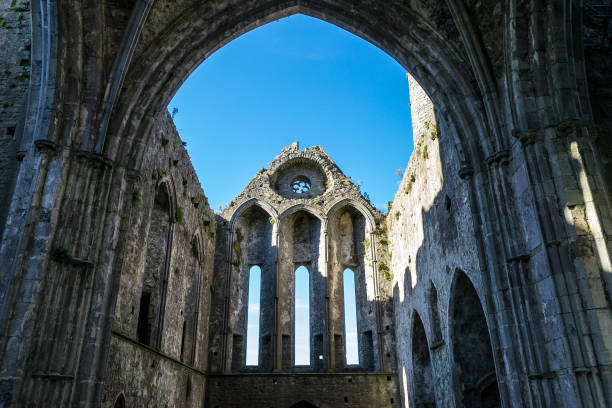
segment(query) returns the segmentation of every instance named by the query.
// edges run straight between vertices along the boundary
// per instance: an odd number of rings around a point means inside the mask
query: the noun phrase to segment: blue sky
[[[295,352],[294,365],[310,365],[310,309],[309,272],[306,267],[300,266],[295,272]],[[260,309],[261,272],[260,266],[251,266],[249,275],[248,312],[247,317],[247,336],[246,366],[255,366],[259,365]],[[350,269],[346,269],[343,274],[344,306],[345,317],[346,353],[347,364],[359,364],[357,334],[355,281],[354,274]]]
[[[248,312],[247,317],[247,343],[246,366],[257,366],[259,363],[259,339],[260,335],[259,331],[260,321],[260,301],[261,279],[261,268],[258,266],[251,266],[249,274]]]
[[[405,71],[396,61],[371,44],[335,26],[307,16],[295,15],[268,24],[246,33],[220,49],[198,67],[186,81],[169,104],[169,110],[178,109],[174,119],[180,135],[185,142],[199,179],[212,207],[216,211],[237,196],[262,167],[266,167],[284,147],[298,140],[302,148],[320,144],[345,173],[355,181],[362,180],[362,190],[368,193],[374,205],[383,211],[387,201],[393,200],[399,178],[395,170],[406,167],[412,147],[408,84]]]
[[[311,365],[310,354],[310,297],[309,270],[304,266],[299,266],[295,273],[295,317],[294,321],[295,327],[295,348],[294,365]]]

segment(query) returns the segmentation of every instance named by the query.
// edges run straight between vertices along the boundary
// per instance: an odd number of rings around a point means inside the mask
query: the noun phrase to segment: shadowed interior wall
[[[456,391],[461,404],[466,407],[487,408],[500,407],[501,403],[497,389],[496,375],[488,329],[481,303],[474,287],[467,276],[462,271],[458,271],[451,296],[450,324],[454,370],[454,376],[456,383]]]
[[[138,340],[145,345],[159,348],[160,344],[162,325],[162,316],[161,311],[165,306],[162,302],[165,297],[167,267],[169,247],[170,217],[170,201],[166,187],[157,188],[153,209],[150,216],[144,272],[138,317]]]
[[[112,408],[119,394],[123,395],[126,407],[147,406],[163,406],[200,407],[205,393],[205,370],[207,366],[212,274],[216,224],[192,165],[169,115],[165,112],[156,123],[154,136],[146,152],[146,164],[130,189],[129,216],[130,220],[124,243],[123,254],[114,271],[120,276],[106,379],[102,395],[101,407]],[[159,344],[156,348],[147,346],[139,337],[139,308],[143,290],[154,291],[162,285],[161,264],[168,261],[166,280],[166,302],[157,309],[157,314],[164,307],[165,318]]]
[[[25,123],[28,92],[28,85],[31,74],[31,43],[30,8],[27,2],[16,4],[11,0],[1,0],[0,5],[0,11],[2,18],[2,26],[0,34],[0,148],[0,202],[0,237],[3,232],[9,207],[19,168],[20,162],[24,154],[20,145]]]
[[[413,375],[412,398],[415,408],[436,408],[434,387],[435,383],[433,377],[429,348],[425,331],[423,324],[419,316],[415,313],[413,320],[413,328],[411,341],[412,343],[413,369]]]
[[[612,209],[610,197],[610,117],[610,14],[608,5],[596,1],[547,0],[383,1],[277,0],[40,1],[24,2],[0,0],[0,98],[0,178],[1,196],[0,291],[0,406],[112,406],[122,392],[128,405],[202,406],[205,390],[204,369],[226,374],[231,370],[232,350],[240,309],[231,309],[236,274],[234,214],[251,200],[259,201],[274,220],[272,246],[280,277],[275,283],[273,334],[261,344],[272,344],[274,369],[290,371],[292,335],[291,279],[295,266],[291,244],[278,248],[284,220],[304,210],[320,221],[317,264],[308,269],[331,281],[330,227],[334,211],[349,203],[367,219],[364,256],[368,300],[374,300],[375,328],[361,333],[364,350],[373,350],[375,370],[389,372],[389,383],[399,371],[405,406],[414,357],[408,334],[416,310],[429,340],[436,338],[429,281],[437,288],[441,340],[429,345],[437,404],[447,406],[470,403],[483,406],[594,406],[612,406],[612,307]],[[386,51],[409,71],[415,149],[387,217],[376,210],[321,149],[289,146],[219,214],[212,215],[181,141],[165,110],[170,99],[192,71],[222,45],[255,27],[295,13],[309,14],[346,29]],[[155,350],[137,341],[138,313],[146,263],[150,216],[158,184],[167,184],[172,204],[166,292],[162,335]],[[349,384],[344,374],[334,374],[336,349],[337,302],[324,287],[323,318],[313,322],[313,349],[325,351],[320,373],[285,377],[287,387],[277,393],[265,372],[231,384],[223,395],[246,400],[250,395],[231,391],[260,388],[289,407],[303,400],[320,406],[306,391],[320,392],[325,380],[309,387],[308,380],[325,376],[334,384]],[[455,335],[464,312],[454,294],[454,273],[461,268],[477,295],[486,322],[491,354],[497,377],[462,378],[467,364]],[[191,239],[200,234],[204,262],[199,319],[194,367],[180,362],[190,264]],[[372,406],[395,404],[374,375],[350,373],[367,395],[360,396]],[[340,385],[329,396],[335,404],[355,404]],[[295,177],[310,179],[311,190],[293,190]],[[455,379],[469,387],[458,391]],[[485,342],[483,329],[474,341]]]

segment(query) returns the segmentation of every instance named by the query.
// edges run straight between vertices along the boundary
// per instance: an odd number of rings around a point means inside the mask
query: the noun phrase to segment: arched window
[[[471,281],[464,272],[457,270],[452,290],[449,314],[449,342],[452,346],[454,365],[456,390],[458,398],[463,406],[488,406],[492,407],[501,406],[500,397],[497,384],[495,367],[488,327],[483,308],[476,290]],[[486,401],[486,405],[482,404]]]
[[[113,408],[125,408],[125,399],[123,394],[120,394],[117,398],[114,404]]]
[[[299,266],[295,272],[295,315],[294,319],[295,329],[294,333],[295,339],[295,343],[294,365],[299,366],[309,366],[311,363],[310,354],[310,293],[309,270],[304,266]]]
[[[197,339],[200,302],[200,293],[202,274],[202,269],[200,263],[199,237],[195,236],[192,241],[192,248],[190,262],[186,275],[187,283],[187,289],[183,307],[184,312],[183,317],[183,322],[181,346],[180,360],[190,365],[194,365],[196,352]]]
[[[436,407],[434,386],[435,386],[433,377],[431,359],[424,326],[419,315],[415,311],[413,320],[412,337],[412,352],[413,374],[413,402],[415,407]]]
[[[259,366],[259,348],[260,326],[260,301],[261,279],[261,268],[256,265],[250,268],[249,274],[248,297],[247,331],[247,341],[246,364],[248,366]]]
[[[346,354],[346,365],[359,365],[357,326],[356,297],[355,286],[355,279],[354,272],[350,269],[346,268],[343,273],[344,305],[345,334],[346,344],[345,350]]]
[[[163,312],[166,294],[169,259],[168,255],[171,230],[170,221],[170,197],[166,186],[162,184],[157,190],[152,211],[150,217],[144,273],[140,301],[137,331],[138,341],[154,348],[159,348],[161,342],[163,322]]]
[[[438,309],[438,297],[437,290],[433,283],[434,282],[430,282],[430,289],[429,296],[431,315],[432,333],[433,335],[432,344],[442,341],[441,327],[440,322],[440,317]]]

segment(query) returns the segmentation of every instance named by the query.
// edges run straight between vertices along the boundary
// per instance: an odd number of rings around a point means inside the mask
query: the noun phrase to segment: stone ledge
[[[181,366],[187,369],[204,377],[208,377],[209,375],[202,371],[192,366],[186,364],[158,350],[141,343],[118,331],[114,330],[112,332],[112,336],[116,338],[131,344],[141,349],[149,352],[165,359],[171,362]]]

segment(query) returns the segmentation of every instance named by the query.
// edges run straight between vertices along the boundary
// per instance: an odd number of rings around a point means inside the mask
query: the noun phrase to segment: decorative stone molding
[[[437,339],[439,340],[435,340],[429,347],[432,351],[437,349],[441,347],[445,344],[445,340],[443,339]]]
[[[127,169],[126,172],[126,178],[132,182],[139,182],[142,178],[142,174],[139,170],[133,169]]]
[[[485,160],[488,165],[492,165],[498,163],[503,165],[507,165],[510,161],[511,157],[510,155],[510,151],[506,149],[505,149],[494,153],[485,159]]]
[[[85,159],[89,161],[92,166],[98,168],[103,167],[112,168],[114,164],[112,160],[109,159],[98,153],[88,151],[80,150],[76,150],[76,157]]]
[[[556,127],[558,131],[565,134],[573,130],[579,131],[581,127],[586,126],[578,119],[571,119],[564,121],[557,125],[557,127]]]
[[[507,263],[520,262],[527,262],[530,260],[531,256],[528,254],[520,254],[515,256],[514,256],[507,259]]]
[[[474,171],[472,167],[467,165],[464,165],[459,169],[458,174],[461,179],[465,179],[464,180],[472,177],[474,173]]]
[[[54,155],[58,152],[59,148],[59,146],[57,143],[47,139],[39,139],[34,141],[34,143],[38,151],[49,155]]]

